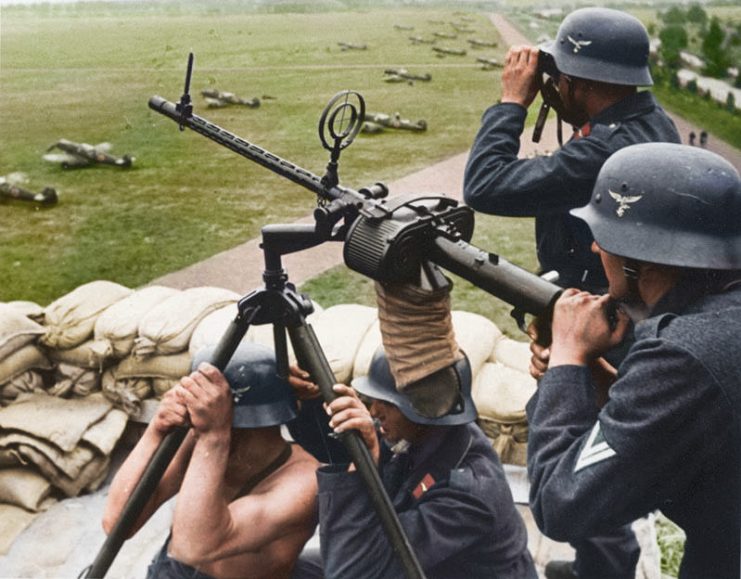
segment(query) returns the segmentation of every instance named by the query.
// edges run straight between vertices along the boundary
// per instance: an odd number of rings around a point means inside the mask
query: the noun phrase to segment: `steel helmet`
[[[540,49],[552,55],[559,71],[570,76],[613,84],[636,86],[651,86],[653,82],[648,66],[649,52],[649,37],[646,29],[638,19],[624,12],[612,9],[595,7],[578,9],[572,12],[564,19],[559,28],[556,39]]]
[[[738,173],[730,163],[718,155],[701,148],[671,143],[644,143],[620,149],[607,160],[599,172],[589,205],[570,211],[588,224],[597,243],[605,250],[616,255],[652,263],[691,268],[724,270],[741,269],[741,187]]]
[[[237,349],[223,372],[232,390],[234,402],[232,427],[237,428],[260,428],[283,424],[297,417],[297,407],[292,388],[285,379],[281,378],[277,373],[275,354],[269,347],[254,343],[244,342]],[[200,363],[212,359],[215,347],[207,347],[200,350],[194,357],[191,369],[196,370]]]
[[[395,405],[407,419],[417,424],[430,425],[460,425],[469,423],[477,419],[477,412],[471,395],[472,381],[471,368],[467,356],[454,364],[453,369],[458,381],[459,393],[459,401],[450,412],[439,417],[430,417],[422,415],[415,410],[409,398],[398,391],[384,350],[381,346],[376,352],[371,362],[368,375],[356,378],[352,382],[352,386],[359,394]]]

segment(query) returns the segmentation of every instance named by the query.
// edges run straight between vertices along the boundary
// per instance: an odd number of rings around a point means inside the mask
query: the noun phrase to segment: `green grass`
[[[415,26],[415,34],[429,34],[439,27],[428,20],[456,20],[453,10],[381,10],[296,14],[262,14],[235,10],[236,2],[207,10],[194,4],[99,4],[3,8],[0,74],[0,176],[17,170],[28,174],[32,191],[51,185],[59,190],[59,205],[43,210],[17,202],[0,205],[0,242],[5,252],[0,264],[0,301],[23,299],[45,304],[85,282],[105,277],[133,288],[257,236],[265,223],[290,222],[311,212],[314,202],[313,194],[191,132],[180,133],[173,122],[147,109],[147,100],[156,93],[176,102],[182,90],[187,54],[191,49],[197,56],[192,88],[197,114],[321,176],[328,160],[315,131],[319,116],[328,99],[341,89],[352,88],[364,94],[368,109],[428,121],[429,129],[425,134],[402,133],[360,137],[342,156],[339,173],[343,184],[357,188],[381,179],[387,182],[462,151],[469,147],[484,109],[497,97],[498,74],[479,70],[474,60],[482,51],[501,58],[502,49],[471,52],[465,57],[435,58],[429,46],[411,46],[408,33],[393,29],[396,23]],[[105,141],[113,143],[113,153],[135,155],[136,163],[130,171],[106,166],[69,171],[40,160],[47,147],[61,138],[94,144]],[[206,109],[198,91],[211,86],[246,96],[276,96],[258,109]],[[393,64],[432,74],[433,82],[408,86],[383,83],[383,70]],[[483,15],[474,16],[478,37],[496,37],[494,29]],[[337,41],[367,43],[369,50],[340,52]]]
[[[741,110],[737,109],[734,113],[730,113],[722,105],[692,93],[687,90],[679,90],[662,83],[655,85],[652,89],[663,106],[667,109],[696,124],[706,130],[712,135],[721,139],[735,147],[741,150]]]

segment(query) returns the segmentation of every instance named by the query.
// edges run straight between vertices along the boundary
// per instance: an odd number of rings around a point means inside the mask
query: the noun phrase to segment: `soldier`
[[[290,386],[277,375],[275,356],[269,348],[249,343],[239,347],[223,373],[204,361],[213,352],[209,348],[195,356],[194,371],[164,396],[155,416],[113,480],[106,507],[104,529],[109,532],[154,452],[170,429],[190,423],[192,428],[141,514],[134,531],[138,530],[161,504],[177,494],[171,534],[150,566],[147,577],[151,579],[201,579],[235,577],[268,578],[289,576],[299,553],[315,528],[316,475],[317,461],[302,449],[285,441],[279,427],[296,417],[296,405]]]
[[[540,51],[534,47],[522,46],[509,49],[502,77],[501,101],[486,111],[471,151],[464,175],[464,198],[471,207],[482,212],[510,216],[535,217],[537,255],[542,271],[557,271],[561,285],[603,294],[608,282],[599,259],[591,251],[592,236],[588,228],[567,211],[587,203],[601,165],[616,151],[631,144],[655,141],[680,143],[680,137],[673,123],[648,91],[637,92],[637,87],[652,85],[648,62],[649,38],[646,29],[637,19],[621,11],[602,8],[583,8],[570,13],[561,24],[554,42]],[[546,569],[548,579],[579,577],[583,579],[634,578],[639,549],[631,530],[627,526],[607,536],[579,539],[576,562],[551,562]],[[532,103],[542,83],[539,66],[543,69],[550,58],[550,75],[557,84],[562,118],[579,129],[574,138],[549,156],[517,159],[528,108]]]
[[[43,156],[44,160],[52,162],[59,162],[63,168],[80,168],[98,164],[112,165],[118,167],[127,168],[131,166],[135,158],[126,154],[119,158],[108,153],[111,147],[110,143],[103,143],[93,146],[86,143],[76,143],[65,139],[61,139],[47,149],[47,153]],[[63,153],[48,153],[54,149],[60,149]]]
[[[527,408],[529,425],[528,466],[533,516],[544,533],[559,540],[577,541],[659,509],[685,531],[686,540],[679,578],[738,578],[741,561],[741,368],[737,360],[741,345],[737,329],[741,326],[741,181],[732,165],[714,153],[686,145],[651,143],[631,146],[618,151],[602,166],[589,205],[571,212],[588,225],[595,238],[594,251],[600,257],[609,281],[609,295],[597,296],[569,288],[556,303],[552,328],[553,338],[547,370],[534,357],[535,370],[546,370]],[[609,398],[600,410],[595,403],[592,371],[604,353],[620,341],[631,317],[635,324],[635,341],[613,379]],[[609,323],[607,314],[611,300],[621,304],[616,324]]]
[[[437,418],[426,417],[416,411],[407,397],[398,392],[383,348],[378,350],[372,360],[368,375],[354,380],[351,387],[340,384],[333,386],[339,396],[328,405],[329,426],[336,434],[352,429],[359,431],[380,471],[382,480],[422,568],[427,576],[445,579],[496,577],[518,579],[537,579],[537,574],[527,547],[527,534],[522,518],[516,510],[502,467],[487,438],[475,423],[477,414],[471,395],[471,372],[468,360],[464,358],[454,366],[454,375],[460,386],[459,402],[451,412]],[[296,579],[315,577],[402,577],[403,573],[353,465],[336,464],[319,469],[320,535],[321,557],[306,558],[303,554],[297,566]],[[294,367],[290,379],[300,398],[316,396],[319,389]],[[360,401],[361,396],[369,403],[369,409]]]

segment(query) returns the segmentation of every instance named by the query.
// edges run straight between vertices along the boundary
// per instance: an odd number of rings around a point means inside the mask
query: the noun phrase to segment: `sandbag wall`
[[[200,348],[217,343],[236,314],[239,295],[223,288],[201,287],[183,290],[154,286],[133,290],[109,281],[95,281],[79,287],[44,308],[28,302],[0,303],[0,502],[14,502],[25,509],[42,510],[49,495],[72,496],[97,487],[107,473],[108,457],[125,426],[127,418],[138,413],[144,400],[158,398],[190,370],[191,359]],[[524,465],[527,428],[523,406],[536,387],[528,372],[529,353],[527,344],[505,337],[492,322],[477,314],[453,311],[453,324],[458,342],[470,359],[474,378],[473,393],[480,415],[480,423],[504,462]],[[338,305],[322,310],[317,304],[309,320],[338,381],[346,382],[367,373],[374,352],[382,344],[376,308],[352,304]],[[272,326],[252,326],[244,340],[273,346]],[[17,497],[17,487],[36,488],[35,496]],[[24,484],[7,483],[17,475],[24,477]],[[290,362],[296,361],[289,347]]]

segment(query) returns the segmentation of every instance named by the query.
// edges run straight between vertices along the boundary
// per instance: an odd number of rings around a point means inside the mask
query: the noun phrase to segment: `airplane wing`
[[[43,155],[43,159],[50,162],[61,164],[66,167],[82,167],[90,164],[88,160],[82,157],[67,153],[48,153]]]

